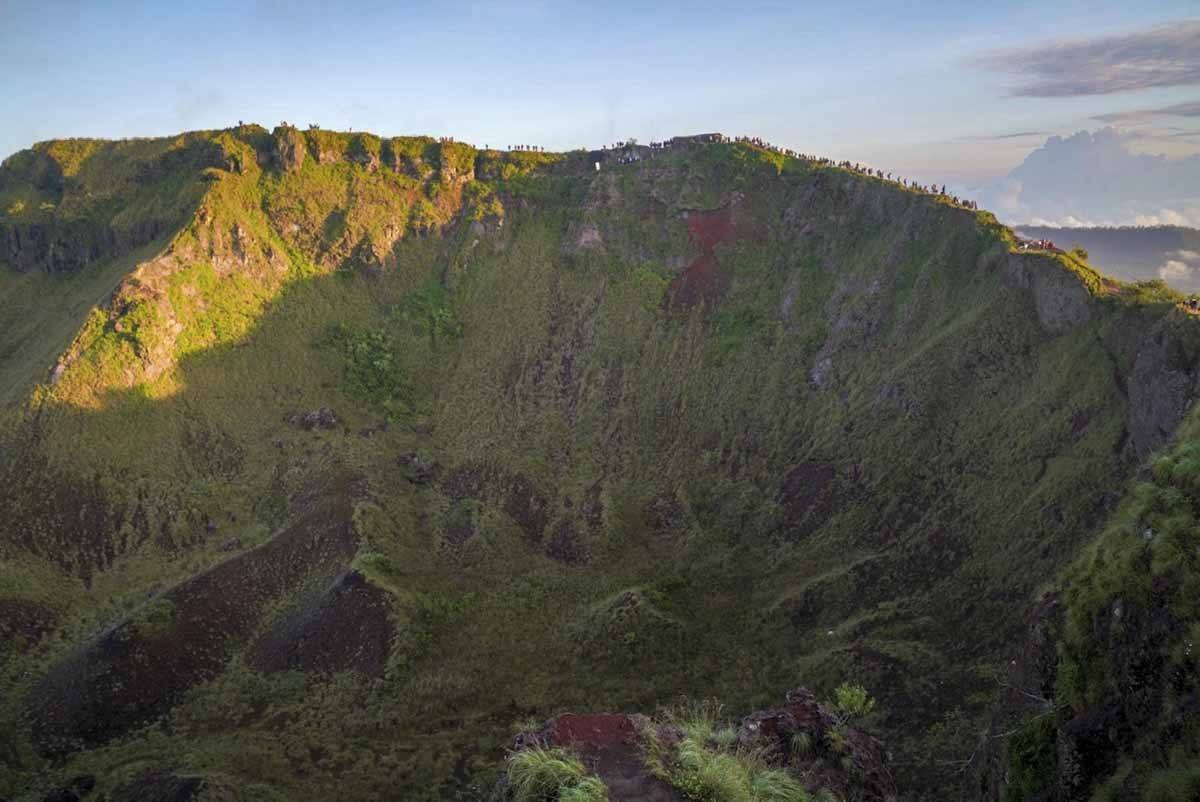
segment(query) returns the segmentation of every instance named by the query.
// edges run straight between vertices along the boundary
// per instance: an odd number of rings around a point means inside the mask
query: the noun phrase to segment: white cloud
[[[1158,268],[1158,274],[1161,279],[1167,282],[1179,282],[1184,280],[1190,278],[1194,268],[1183,262],[1175,260],[1168,260],[1163,265]]]
[[[1048,218],[1035,216],[1027,223],[1032,226],[1062,228],[1069,228],[1090,227],[1101,225],[1091,220],[1083,219],[1070,214],[1060,218]]]
[[[1131,152],[1128,139],[1111,126],[1094,132],[1082,131],[1067,137],[1050,137],[1005,178],[975,192],[965,192],[1008,223],[1060,226],[1165,225],[1200,227],[1200,156],[1175,158]]]
[[[1182,283],[1194,277],[1200,270],[1200,252],[1180,249],[1166,253],[1167,260],[1158,268],[1157,272],[1160,278],[1169,283]]]
[[[1163,226],[1167,225],[1200,228],[1200,209],[1194,208],[1177,209],[1164,208],[1151,212],[1145,212],[1133,215],[1132,224],[1140,226]]]

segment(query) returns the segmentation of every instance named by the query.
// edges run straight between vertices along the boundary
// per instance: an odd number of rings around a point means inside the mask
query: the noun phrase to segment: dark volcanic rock
[[[504,510],[520,527],[531,541],[539,541],[548,522],[547,501],[539,492],[531,480],[518,473],[509,481],[504,500]]]
[[[96,783],[95,777],[91,775],[80,775],[73,778],[68,785],[50,792],[43,797],[43,802],[78,802],[88,796]]]
[[[0,641],[9,646],[19,647],[35,643],[52,628],[57,617],[54,611],[43,606],[25,600],[15,599],[0,599]]]
[[[581,541],[571,521],[564,521],[555,530],[546,548],[547,555],[560,562],[570,565],[585,564],[588,560],[588,552],[586,547]]]
[[[61,755],[109,741],[167,712],[190,687],[213,678],[225,667],[230,656],[259,625],[265,607],[286,592],[311,579],[344,571],[357,547],[351,515],[358,482],[343,473],[329,479],[298,502],[294,519],[265,544],[232,558],[160,595],[131,616],[91,639],[56,663],[26,697],[27,710],[36,747],[45,755]]]
[[[171,773],[153,773],[145,775],[134,781],[122,786],[115,791],[110,802],[190,802],[196,798],[206,785],[204,778],[193,776],[181,776]]]
[[[247,658],[248,664],[255,669],[268,672],[294,670],[327,673],[354,671],[371,676],[382,676],[389,650],[392,633],[387,594],[369,582],[360,574],[352,571],[343,575],[314,601],[302,604],[298,610],[286,616],[253,646]]]
[[[438,466],[432,462],[428,462],[415,452],[405,452],[399,456],[398,460],[401,467],[405,469],[405,477],[409,482],[419,485],[428,485],[436,479],[438,474]]]
[[[327,407],[317,409],[302,413],[295,413],[288,417],[288,422],[307,431],[335,429],[339,421],[333,410]]]
[[[856,728],[839,724],[835,715],[818,703],[812,693],[803,687],[788,692],[786,705],[782,708],[756,712],[744,718],[738,729],[738,743],[746,749],[761,749],[765,747],[773,754],[787,756],[793,752],[793,737],[805,736],[811,745],[806,755],[800,756],[799,774],[815,782],[815,787],[831,789],[838,798],[887,801],[897,799],[898,792],[888,764],[887,754],[879,740]],[[835,730],[842,732],[844,745],[835,755],[831,749],[828,735]]]
[[[778,497],[778,501],[783,510],[785,528],[793,538],[799,538],[820,528],[830,516],[835,508],[835,497],[834,488],[836,472],[832,464],[816,461],[806,461],[795,466],[784,478]]]

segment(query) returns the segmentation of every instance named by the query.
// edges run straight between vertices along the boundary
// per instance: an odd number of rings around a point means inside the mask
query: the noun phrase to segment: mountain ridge
[[[48,275],[93,253],[56,247],[58,224],[129,231],[93,240],[136,265],[111,295],[89,284],[65,307],[78,332],[54,366],[0,362],[11,396],[39,383],[28,411],[5,422],[4,602],[48,619],[3,658],[9,737],[5,794],[33,786],[40,771],[92,773],[111,789],[142,768],[199,773],[229,790],[261,785],[288,799],[305,779],[371,797],[401,787],[431,798],[465,790],[456,761],[486,774],[515,716],[564,708],[632,709],[680,693],[721,696],[747,710],[802,680],[827,689],[851,674],[882,698],[887,739],[906,759],[909,788],[961,789],[972,781],[936,763],[962,759],[996,691],[992,674],[1021,639],[1020,611],[1102,524],[1137,465],[1169,442],[1194,397],[1200,342],[1177,294],[1110,281],[1070,254],[1020,253],[994,218],[852,171],[735,142],[569,154],[486,151],[439,140],[248,127],[214,134],[216,146],[177,138],[186,158],[141,142],[151,165],[204,165],[194,182],[166,167],[132,168],[131,185],[74,221],[67,169],[54,209],[42,209],[41,173],[16,163],[28,187],[1,172],[6,210],[18,193],[38,208],[0,225],[43,276],[10,272],[3,328],[11,331],[49,281],[83,280]],[[355,595],[304,581],[272,600],[165,709],[149,706],[120,731],[45,756],[37,719],[53,715],[69,743],[91,727],[56,677],[90,648],[87,634],[100,624],[135,660],[190,619],[181,589],[215,566],[249,562],[301,514],[323,476],[361,476],[349,513],[356,543],[347,569],[385,597],[389,647],[380,679],[353,667],[329,681],[317,653],[259,660],[283,632],[300,632]],[[152,220],[196,203],[166,244],[136,253],[143,207],[162,201]],[[364,750],[388,770],[374,772],[352,756]],[[98,674],[105,683],[135,676],[112,666]],[[296,694],[324,694],[309,708]]]

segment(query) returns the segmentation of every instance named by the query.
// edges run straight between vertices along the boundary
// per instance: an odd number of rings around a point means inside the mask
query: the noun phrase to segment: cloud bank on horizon
[[[1008,223],[1052,226],[1180,225],[1200,228],[1200,156],[1172,159],[1159,155],[1132,152],[1128,145],[1131,137],[1110,126],[1094,132],[1082,131],[1068,137],[1052,136],[1003,179],[976,192],[980,202]]]
[[[1048,103],[1065,108],[1093,104],[1085,119],[1105,124],[1095,131],[1080,130],[1070,136],[1051,136],[1003,178],[974,192],[982,204],[1008,223],[1064,227],[1142,225],[1178,225],[1200,228],[1200,127],[1200,99],[1179,97],[1179,92],[1200,84],[1200,19],[1182,19],[1168,25],[1087,38],[1053,39],[1019,47],[988,51],[969,60],[971,64],[1010,78],[1003,90],[1011,102]],[[1116,110],[1095,110],[1096,100],[1122,94]],[[1162,268],[1168,273],[1194,269],[1189,257]],[[1130,97],[1154,96],[1159,102],[1133,103]],[[1029,136],[1024,133],[995,136],[996,140]]]

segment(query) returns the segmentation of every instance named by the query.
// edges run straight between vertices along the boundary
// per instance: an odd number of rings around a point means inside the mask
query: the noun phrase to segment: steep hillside
[[[0,170],[5,268],[0,379],[9,400],[2,450],[0,795],[28,800],[91,776],[96,798],[147,781],[204,785],[213,798],[472,798],[489,789],[515,722],[560,712],[647,710],[681,696],[718,698],[736,712],[764,706],[801,682],[824,695],[848,678],[880,697],[879,735],[893,752],[900,791],[914,798],[976,794],[976,747],[1001,698],[1006,668],[1023,646],[1026,610],[1103,527],[1139,466],[1169,442],[1194,399],[1200,334],[1164,287],[1116,284],[1069,256],[1010,252],[1011,235],[989,216],[849,170],[735,143],[559,154],[482,151],[451,141],[250,127],[135,143],[53,143],[13,157]]]

